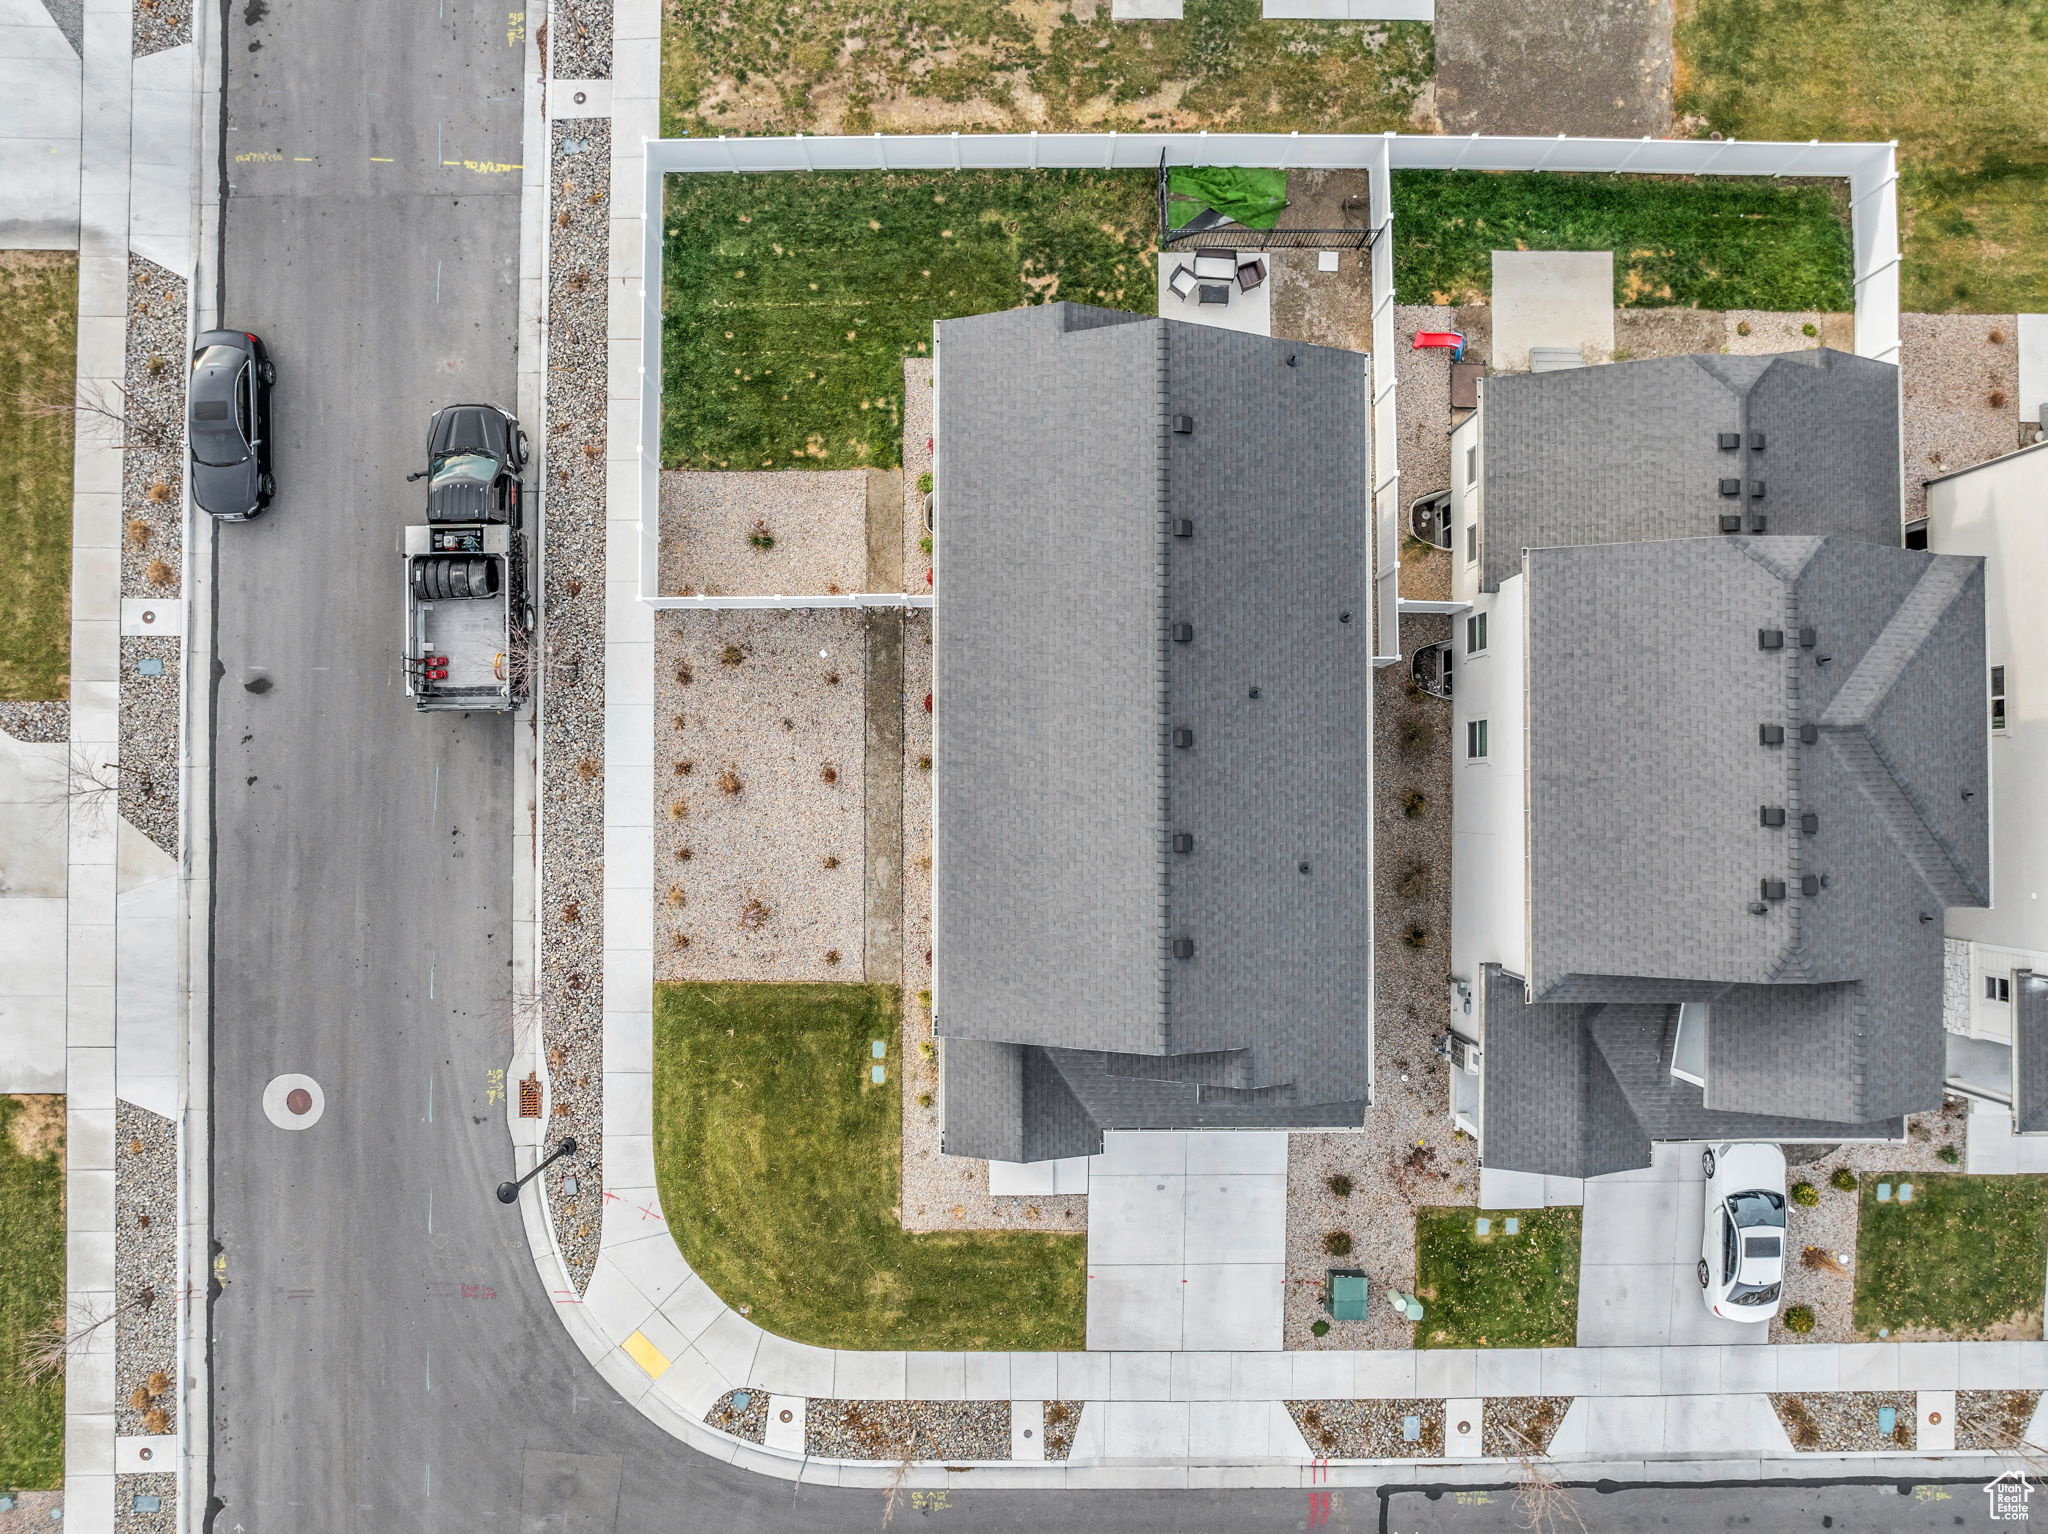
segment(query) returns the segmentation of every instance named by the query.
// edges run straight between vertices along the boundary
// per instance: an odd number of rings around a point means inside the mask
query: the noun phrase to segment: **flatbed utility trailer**
[[[518,527],[502,523],[468,522],[409,526],[403,530],[406,631],[404,669],[406,692],[421,711],[512,711],[526,699],[532,613],[526,599],[523,539]]]

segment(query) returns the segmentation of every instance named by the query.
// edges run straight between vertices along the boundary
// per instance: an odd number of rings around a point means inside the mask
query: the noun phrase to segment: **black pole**
[[[572,1137],[562,1141],[555,1151],[550,1154],[527,1173],[516,1181],[501,1183],[497,1189],[497,1197],[501,1203],[512,1204],[517,1202],[520,1191],[525,1184],[561,1157],[575,1153],[578,1148],[576,1140]]]

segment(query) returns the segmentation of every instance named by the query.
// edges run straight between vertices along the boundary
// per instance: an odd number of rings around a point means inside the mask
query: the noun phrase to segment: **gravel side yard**
[[[122,595],[130,597],[174,597],[182,595],[184,446],[183,427],[188,330],[185,279],[138,256],[129,257],[128,319],[125,368],[126,422],[124,441]]]
[[[657,615],[655,834],[657,980],[859,980],[864,937],[864,667],[862,615],[853,609],[664,612]]]
[[[177,1477],[170,1472],[122,1473],[115,1477],[115,1504],[114,1527],[118,1534],[172,1534],[179,1528],[176,1495]],[[138,1510],[134,1504],[137,1496],[153,1496],[158,1499],[158,1507],[152,1511]]]
[[[544,59],[552,51],[552,73],[557,81],[610,79],[612,71],[613,37],[613,0],[559,0],[552,8],[552,26],[542,23],[547,34],[542,51]]]
[[[69,739],[69,701],[44,701],[40,702],[0,702],[0,728],[18,740],[31,743],[62,743]]]
[[[1487,1399],[1482,1430],[1482,1449],[1485,1456],[1505,1458],[1540,1458],[1547,1454],[1553,1437],[1569,1409],[1573,1398],[1569,1396],[1529,1396]]]
[[[1043,1403],[1045,1431],[1045,1455],[1048,1460],[1064,1460],[1069,1458],[1085,1404],[1077,1401],[1047,1401]]]
[[[832,595],[866,590],[866,529],[868,472],[857,470],[665,471],[660,475],[660,591],[667,596]]]
[[[579,1294],[589,1281],[597,1255],[602,1177],[603,986],[602,933],[606,420],[609,122],[580,119],[552,126],[547,411],[542,478],[544,510],[541,750],[538,815],[542,846],[540,987],[552,1109],[545,1150],[573,1135],[580,1149],[542,1174],[558,1247]],[[572,1175],[579,1183],[574,1195],[564,1185]]]
[[[806,1403],[806,1454],[822,1458],[895,1461],[968,1460],[1009,1460],[1011,1451],[1011,1403],[1005,1401],[897,1401],[812,1399]]]
[[[1771,1393],[1770,1400],[1796,1451],[1802,1452],[1909,1452],[1914,1448],[1918,1406],[1915,1392],[1848,1392],[1801,1394]],[[1889,1406],[1896,1412],[1896,1426],[1890,1436],[1879,1433],[1879,1410]]]
[[[2018,361],[2014,315],[1901,314],[1905,516],[1909,521],[1925,513],[1924,480],[1973,466],[2016,449],[2019,443]]]
[[[1445,1401],[1438,1399],[1343,1399],[1287,1401],[1286,1405],[1312,1450],[1329,1459],[1438,1458],[1443,1454]],[[1404,1437],[1404,1420],[1411,1416],[1418,1418],[1419,1437],[1411,1442]]]
[[[178,855],[179,815],[179,756],[182,640],[169,636],[127,636],[120,639],[119,794],[121,816],[174,858]],[[140,664],[150,658],[162,664],[160,675],[143,675]]]
[[[138,58],[166,50],[192,41],[192,0],[134,0],[132,40],[133,55]]]
[[[921,478],[933,470],[934,399],[933,362],[929,357],[911,357],[904,360],[902,480],[904,511],[903,591],[926,594],[932,590],[932,555],[926,544]]]
[[[1283,1344],[1290,1348],[1405,1348],[1415,1346],[1415,1328],[1379,1301],[1389,1288],[1413,1290],[1416,1278],[1414,1212],[1418,1206],[1476,1204],[1479,1180],[1476,1147],[1449,1124],[1447,1071],[1432,1051],[1448,1020],[1450,817],[1449,703],[1410,694],[1405,666],[1375,672],[1375,879],[1376,1099],[1360,1132],[1292,1135],[1289,1158],[1288,1285]],[[1368,1320],[1337,1322],[1319,1339],[1310,1328],[1322,1319],[1321,1287],[1327,1268],[1354,1266],[1368,1272],[1375,1302]],[[1448,619],[1424,616],[1406,620],[1403,644],[1410,649],[1446,636]],[[1350,1253],[1332,1256],[1323,1242],[1334,1231],[1351,1237]],[[1349,1179],[1348,1196],[1331,1190],[1333,1175]],[[1403,808],[1410,792],[1422,796],[1415,815]]]
[[[1820,1196],[1817,1206],[1789,1202],[1786,1276],[1780,1313],[1770,1324],[1772,1342],[1849,1342],[1859,1340],[1853,1321],[1854,1279],[1859,1223],[1860,1181],[1881,1173],[1914,1172],[1925,1174],[1950,1169],[1935,1153],[1947,1143],[1966,1155],[1967,1107],[1960,1099],[1949,1099],[1942,1111],[1909,1118],[1909,1138],[1903,1143],[1845,1144],[1812,1161],[1789,1166],[1788,1181],[1809,1183]],[[1796,1305],[1811,1308],[1816,1322],[1810,1333],[1794,1333],[1785,1328],[1785,1313]],[[1807,1248],[1831,1255],[1846,1271],[1838,1273],[1816,1260],[1800,1260]],[[1833,1177],[1844,1169],[1858,1180],[1847,1191],[1834,1186]]]
[[[2039,1403],[2040,1391],[1963,1390],[1956,1393],[1956,1447],[1960,1450],[2011,1450],[2022,1444]]]
[[[765,1433],[768,1393],[755,1388],[747,1387],[726,1392],[706,1411],[703,1421],[712,1427],[754,1444],[762,1444],[765,1440]],[[738,1400],[741,1396],[748,1398],[743,1403]]]
[[[178,1267],[177,1132],[173,1121],[121,1100],[116,1107],[115,1282],[118,1310],[115,1342],[116,1432],[121,1435],[172,1433],[178,1430],[176,1380],[177,1370]],[[138,1299],[145,1291],[152,1297],[145,1305]]]

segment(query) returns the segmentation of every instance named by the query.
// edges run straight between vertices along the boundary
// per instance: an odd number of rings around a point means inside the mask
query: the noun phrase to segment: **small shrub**
[[[748,536],[747,541],[755,550],[764,551],[772,549],[775,545],[776,540],[764,520],[757,519],[754,529]]]
[[[930,1040],[921,1040],[918,1046],[919,1053],[922,1058],[929,1060],[936,1057],[937,1052],[935,1043]]]
[[[1312,1335],[1318,1338],[1326,1336],[1331,1329],[1330,1324],[1327,1320],[1319,1318],[1311,1324],[1310,1330]]]
[[[1395,736],[1396,745],[1401,750],[1412,754],[1421,751],[1431,742],[1435,734],[1434,729],[1423,720],[1411,716],[1402,719],[1396,727]]]
[[[1432,871],[1427,861],[1415,860],[1406,865],[1394,882],[1395,892],[1405,897],[1418,898],[1428,893],[1432,879]]]
[[[729,796],[736,796],[742,792],[743,785],[741,779],[735,770],[728,768],[721,772],[717,781],[720,791]]]
[[[168,359],[160,355],[152,354],[147,359],[146,364],[148,371],[152,377],[161,377],[166,373],[169,367]]]
[[[138,1411],[145,1410],[151,1406],[154,1398],[145,1386],[138,1386],[131,1394],[129,1401],[130,1406]]]
[[[690,861],[693,857],[693,849],[688,846],[683,846],[677,850],[676,856],[681,861]]]
[[[838,777],[838,772],[835,766],[826,763],[821,769],[820,775],[823,782],[829,785],[837,783]]]
[[[1411,926],[1402,933],[1403,944],[1410,949],[1419,950],[1428,946],[1429,935],[1426,929],[1420,926]]]
[[[1790,1191],[1793,1202],[1805,1207],[1813,1207],[1819,1203],[1819,1194],[1812,1184],[1803,1181],[1794,1184]]]
[[[1752,331],[1752,325],[1747,321],[1740,321],[1736,327],[1736,333],[1741,336],[1748,336]]]
[[[145,1435],[163,1435],[169,1431],[169,1418],[167,1412],[158,1406],[144,1413],[141,1424]]]
[[[688,776],[694,771],[694,761],[679,761],[673,764],[674,776]]]
[[[1810,1306],[1797,1305],[1787,1308],[1782,1317],[1786,1330],[1802,1335],[1811,1332],[1815,1325],[1815,1315]]]
[[[665,893],[665,902],[672,909],[678,909],[687,904],[687,896],[680,885],[670,885]]]
[[[918,1107],[929,1110],[933,1105],[934,1097],[930,1092],[922,1092],[917,1095],[916,1100]]]
[[[153,1396],[162,1396],[170,1389],[171,1381],[167,1373],[160,1371],[152,1373],[147,1382],[147,1387]]]
[[[1344,1231],[1332,1231],[1325,1234],[1322,1243],[1324,1251],[1331,1256],[1348,1256],[1353,1250],[1353,1240],[1350,1234]]]
[[[1957,1165],[1961,1159],[1961,1153],[1954,1144],[1944,1144],[1936,1153],[1939,1159],[1949,1165]]]
[[[2007,395],[2001,390],[1992,390],[1988,396],[1987,403],[1989,407],[1995,409],[2002,408],[2006,403]]]
[[[931,1011],[932,1001],[932,992],[927,989],[919,991],[917,998],[920,1005],[927,1012]]]
[[[933,552],[933,537],[929,534],[920,535],[919,543],[920,551],[928,555]]]
[[[576,924],[580,922],[580,901],[570,901],[563,906],[561,913],[562,920],[569,924]]]
[[[686,664],[680,664],[676,669],[676,681],[682,685],[689,685],[693,680],[693,672],[690,666]]]
[[[770,918],[771,912],[769,907],[757,898],[747,900],[741,910],[739,921],[741,928],[748,930],[755,930],[764,926]]]
[[[932,494],[934,486],[934,478],[932,472],[926,471],[919,475],[917,481],[917,487],[920,493]]]
[[[1834,1254],[1816,1246],[1807,1246],[1801,1254],[1801,1265],[1810,1270],[1821,1271],[1839,1275],[1846,1275],[1848,1270]]]
[[[932,758],[928,755],[924,755],[919,758],[919,764],[920,770],[929,771],[932,766]]]
[[[825,680],[827,685],[834,686],[839,685],[841,678],[838,672],[834,671],[826,673]]]
[[[154,534],[151,524],[144,520],[136,519],[129,522],[126,530],[128,542],[131,549],[140,549],[148,544]]]
[[[1812,322],[1805,322],[1800,329],[1804,337],[1813,338],[1819,335],[1818,326]]]
[[[841,962],[842,954],[837,948],[826,951],[825,961],[828,965],[835,966]]]
[[[566,580],[564,589],[568,598],[573,599],[580,595],[584,584],[578,579],[573,577]]]
[[[746,654],[742,647],[736,644],[727,644],[720,652],[720,660],[722,664],[729,666],[738,666],[745,660]]]
[[[828,870],[835,869],[840,866],[841,860],[835,855],[827,855],[823,860],[823,866]]]
[[[1420,791],[1411,789],[1402,796],[1401,803],[1403,815],[1407,818],[1419,818],[1423,813],[1428,801],[1426,796]]]
[[[1994,328],[1987,333],[1987,342],[1996,345],[2002,345],[2006,338],[2002,329]]]
[[[148,565],[144,573],[146,581],[155,586],[167,586],[174,580],[175,573],[172,567],[162,559],[154,559]]]
[[[578,760],[574,768],[577,777],[586,782],[594,780],[602,774],[602,763],[593,757],[585,757]]]
[[[690,938],[686,935],[676,932],[671,939],[672,947],[678,950],[687,949],[690,945]]]
[[[1854,1191],[1858,1185],[1858,1178],[1852,1170],[1846,1167],[1838,1167],[1831,1175],[1830,1180],[1831,1186],[1840,1191]]]
[[[672,821],[679,821],[688,817],[688,801],[680,797],[670,801],[667,807],[667,814]]]
[[[1347,1175],[1340,1173],[1330,1175],[1324,1184],[1331,1194],[1339,1198],[1348,1198],[1354,1190],[1353,1180]]]

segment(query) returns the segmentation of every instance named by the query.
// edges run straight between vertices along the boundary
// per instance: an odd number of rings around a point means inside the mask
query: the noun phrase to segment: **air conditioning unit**
[[[1478,1043],[1450,1029],[1439,1043],[1437,1053],[1448,1061],[1452,1068],[1471,1074],[1478,1074],[1481,1057],[1481,1052]]]

